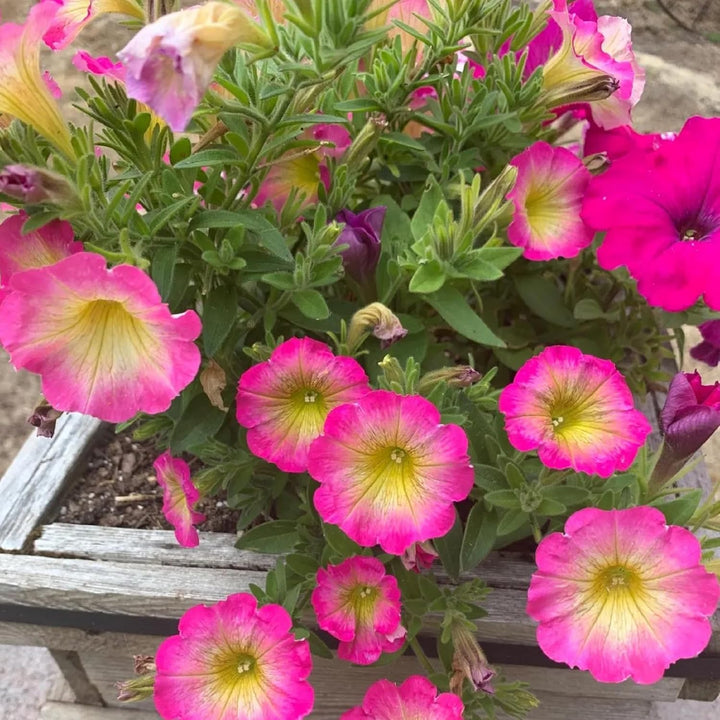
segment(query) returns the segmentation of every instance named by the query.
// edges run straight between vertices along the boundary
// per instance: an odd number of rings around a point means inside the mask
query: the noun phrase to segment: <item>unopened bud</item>
[[[356,169],[365,162],[372,152],[384,130],[388,127],[388,121],[384,115],[378,113],[371,116],[355,138],[346,152],[344,159],[344,163],[351,169]]]
[[[46,202],[65,207],[78,203],[78,195],[67,179],[60,175],[42,168],[22,165],[8,165],[0,171],[0,192],[23,203],[32,204]]]
[[[389,385],[395,384],[403,386],[405,379],[405,374],[399,362],[394,356],[386,355],[378,364],[383,373],[385,379]]]
[[[577,103],[583,103],[603,100],[609,97],[620,88],[620,82],[611,75],[603,74],[596,77],[576,82],[561,83],[548,88],[541,96],[541,103],[550,109]]]
[[[491,681],[496,674],[495,670],[490,666],[483,652],[470,629],[459,623],[454,623],[451,630],[454,650],[452,664],[453,674],[450,680],[450,691],[461,695],[464,680],[468,680],[476,691],[478,690],[490,694],[494,693]]]
[[[454,388],[461,388],[468,387],[481,379],[482,375],[473,368],[466,365],[441,368],[427,373],[420,379],[417,389],[420,394],[424,394],[431,391],[437,384],[444,382]]]
[[[138,702],[150,698],[153,694],[155,675],[154,673],[148,673],[126,681],[116,683],[115,686],[118,692],[117,700],[121,702]]]
[[[512,165],[507,165],[495,179],[487,186],[478,199],[475,211],[475,225],[478,231],[491,224],[501,212],[504,205],[510,201],[505,198],[515,185],[518,173],[518,168]]]
[[[31,425],[37,428],[36,436],[41,437],[52,438],[54,434],[57,419],[62,415],[62,411],[57,410],[43,400],[33,411],[31,415],[27,418],[27,422]]]
[[[350,322],[346,344],[348,348],[348,352],[352,354],[359,348],[369,331],[376,337],[381,340],[381,347],[386,348],[407,335],[407,331],[391,310],[381,303],[375,302],[366,306],[354,314]]]

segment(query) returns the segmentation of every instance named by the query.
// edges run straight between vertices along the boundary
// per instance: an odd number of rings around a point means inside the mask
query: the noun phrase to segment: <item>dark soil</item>
[[[133,440],[130,431],[116,435],[109,429],[100,439],[92,450],[86,467],[61,506],[56,520],[60,522],[118,527],[157,529],[172,529],[162,513],[163,491],[157,482],[152,464],[160,452],[152,440],[139,442]],[[208,517],[199,527],[200,532],[205,531],[235,533],[238,512],[230,509],[222,498],[208,498],[200,501],[195,508]]]

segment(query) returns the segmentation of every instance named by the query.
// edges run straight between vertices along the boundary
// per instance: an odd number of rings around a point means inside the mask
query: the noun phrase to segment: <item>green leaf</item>
[[[430,176],[427,186],[421,198],[420,203],[411,220],[411,229],[414,240],[417,241],[421,240],[431,226],[438,206],[442,202],[444,202],[444,197],[441,189],[434,177]]]
[[[235,325],[238,307],[237,289],[233,286],[221,285],[210,290],[205,301],[202,318],[202,338],[206,356],[213,357]]]
[[[204,150],[191,155],[175,164],[174,167],[178,169],[193,168],[207,166],[209,167],[217,165],[237,162],[242,160],[236,150],[228,147],[228,148]]]
[[[411,293],[431,293],[440,289],[443,285],[446,278],[446,274],[441,264],[438,260],[434,259],[420,265],[415,272],[411,279],[408,287]]]
[[[311,289],[305,289],[303,290],[297,290],[292,293],[290,298],[292,303],[307,317],[314,320],[321,320],[329,317],[330,311],[324,298],[317,290]]]
[[[583,298],[577,302],[573,310],[573,316],[579,320],[591,320],[604,317],[604,313],[598,302],[592,298]]]
[[[575,486],[552,486],[542,489],[543,497],[551,499],[568,506],[578,505],[587,501],[590,493],[587,489]]]
[[[152,279],[157,286],[163,300],[167,302],[169,297],[172,285],[177,254],[177,247],[173,245],[169,247],[163,247],[156,250],[153,254],[150,271]]]
[[[236,543],[236,548],[259,552],[277,554],[291,552],[299,539],[297,523],[287,520],[276,520],[261,524],[245,532]]]
[[[652,502],[653,505],[663,512],[668,525],[685,525],[696,511],[702,496],[702,489],[696,488],[682,494],[679,498],[666,502]]]
[[[323,533],[328,544],[335,552],[344,557],[349,557],[353,555],[359,555],[363,553],[362,548],[347,536],[339,527],[324,522],[322,526]]]
[[[509,535],[520,528],[525,523],[528,521],[528,515],[526,512],[519,510],[508,510],[501,519],[497,528],[497,533],[498,537]]]
[[[312,654],[329,660],[333,660],[334,656],[332,652],[325,643],[318,635],[309,630],[307,638]]]
[[[217,432],[225,419],[226,413],[213,406],[204,393],[199,393],[192,399],[184,409],[172,432],[170,439],[170,448],[173,454],[178,454],[205,441]]]
[[[503,276],[503,273],[493,264],[484,260],[479,254],[481,250],[469,252],[457,260],[453,265],[454,269],[462,276],[482,282],[487,282],[495,280]]]
[[[468,304],[462,294],[456,288],[445,286],[439,290],[424,297],[426,301],[438,312],[445,321],[464,336],[473,341],[483,345],[498,347],[505,347],[505,343],[495,334],[490,329]]]
[[[575,320],[570,310],[565,306],[562,294],[555,283],[538,275],[515,276],[514,280],[517,291],[527,306],[538,316],[553,324],[563,327],[575,327]]]
[[[467,519],[463,538],[461,554],[461,570],[469,571],[475,568],[491,551],[497,536],[498,515],[493,511],[486,511],[481,502],[477,503],[470,511]]]
[[[535,511],[536,515],[553,516],[564,514],[567,510],[566,506],[562,503],[547,497],[543,497],[543,498]]]
[[[477,252],[482,259],[492,264],[499,269],[502,270],[511,264],[521,256],[523,252],[523,248],[509,247],[485,247],[479,249]]]
[[[463,540],[463,532],[462,523],[456,511],[456,517],[454,525],[448,533],[442,537],[434,539],[434,544],[439,556],[445,570],[453,579],[457,579],[460,573],[461,563],[460,556]]]
[[[356,98],[339,102],[334,105],[334,109],[339,112],[373,112],[381,110],[380,104],[370,98]]]
[[[520,509],[520,501],[516,493],[513,490],[507,489],[505,490],[495,490],[485,494],[484,498],[486,502],[497,507],[508,509]]]
[[[175,166],[178,163],[190,156],[192,151],[192,146],[189,138],[183,137],[174,142],[171,147],[169,155],[171,164]]]
[[[58,215],[56,211],[42,211],[37,213],[31,214],[23,224],[21,232],[24,235],[39,229],[53,220],[57,219]]]
[[[314,577],[316,574],[319,567],[318,562],[313,558],[309,556],[301,554],[289,554],[285,559],[288,568],[301,577]]]

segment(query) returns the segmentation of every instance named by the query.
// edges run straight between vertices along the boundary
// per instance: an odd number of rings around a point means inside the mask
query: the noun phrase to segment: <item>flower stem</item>
[[[416,637],[413,637],[409,642],[409,646],[413,651],[418,660],[428,674],[432,674],[436,672],[436,670],[431,663],[421,647]]]

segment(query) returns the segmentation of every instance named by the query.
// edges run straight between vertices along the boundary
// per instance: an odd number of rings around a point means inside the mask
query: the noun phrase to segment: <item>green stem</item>
[[[421,647],[416,637],[413,637],[409,642],[409,646],[413,651],[418,660],[428,674],[432,674],[436,672],[436,670],[431,663]]]

